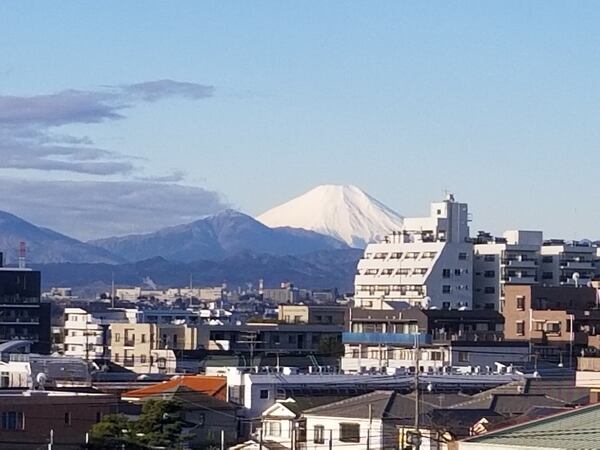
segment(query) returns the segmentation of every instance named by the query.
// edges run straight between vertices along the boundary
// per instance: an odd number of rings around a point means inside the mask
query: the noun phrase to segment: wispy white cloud
[[[0,96],[0,168],[23,169],[34,169],[48,171],[64,171],[100,175],[123,174],[132,172],[135,168],[132,158],[104,149],[96,148],[91,138],[53,133],[52,128],[60,126],[74,124],[90,124],[123,119],[127,110],[142,102],[152,102],[171,97],[180,97],[192,100],[200,100],[214,95],[214,87],[195,83],[166,80],[159,80],[133,84],[106,87],[96,90],[85,91],[79,90],[66,90],[55,93],[30,96]]]

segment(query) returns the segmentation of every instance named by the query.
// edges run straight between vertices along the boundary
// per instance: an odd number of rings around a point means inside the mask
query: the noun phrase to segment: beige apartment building
[[[137,323],[115,323],[110,325],[110,361],[138,373],[174,373],[176,368],[176,358],[178,350],[190,350],[198,348],[198,328],[185,325],[171,324]]]
[[[278,307],[278,321],[286,323],[325,324],[345,325],[348,314],[348,307],[337,305],[308,305],[280,304]]]

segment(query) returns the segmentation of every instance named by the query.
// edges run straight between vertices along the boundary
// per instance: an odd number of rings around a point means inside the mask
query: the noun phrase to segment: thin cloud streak
[[[187,223],[229,207],[222,195],[216,192],[197,187],[166,183],[159,183],[144,181],[129,182],[71,181],[41,181],[6,178],[2,180],[2,195],[0,199],[0,209],[13,213],[35,223],[83,240],[88,240],[116,235],[135,233],[151,232],[163,227]]]

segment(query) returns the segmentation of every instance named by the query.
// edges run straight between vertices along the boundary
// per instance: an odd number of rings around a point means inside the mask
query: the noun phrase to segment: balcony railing
[[[577,371],[587,371],[600,372],[600,357],[577,357]]]
[[[364,333],[344,332],[342,335],[342,342],[346,344],[391,344],[411,346],[415,344],[415,337],[418,336],[419,342],[421,344],[431,344],[432,340],[431,335],[421,333],[417,335],[413,334],[399,333]]]
[[[433,333],[432,338],[434,343],[435,342],[495,342],[504,340],[504,333],[500,331],[466,331],[462,332],[454,333],[437,332]]]

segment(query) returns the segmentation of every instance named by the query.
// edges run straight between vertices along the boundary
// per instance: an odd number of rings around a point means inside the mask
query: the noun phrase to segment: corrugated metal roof
[[[483,436],[466,440],[470,448],[492,449],[495,445],[500,446],[510,446],[521,449],[533,448],[545,448],[571,450],[585,450],[600,449],[600,404],[582,408],[490,433]]]

